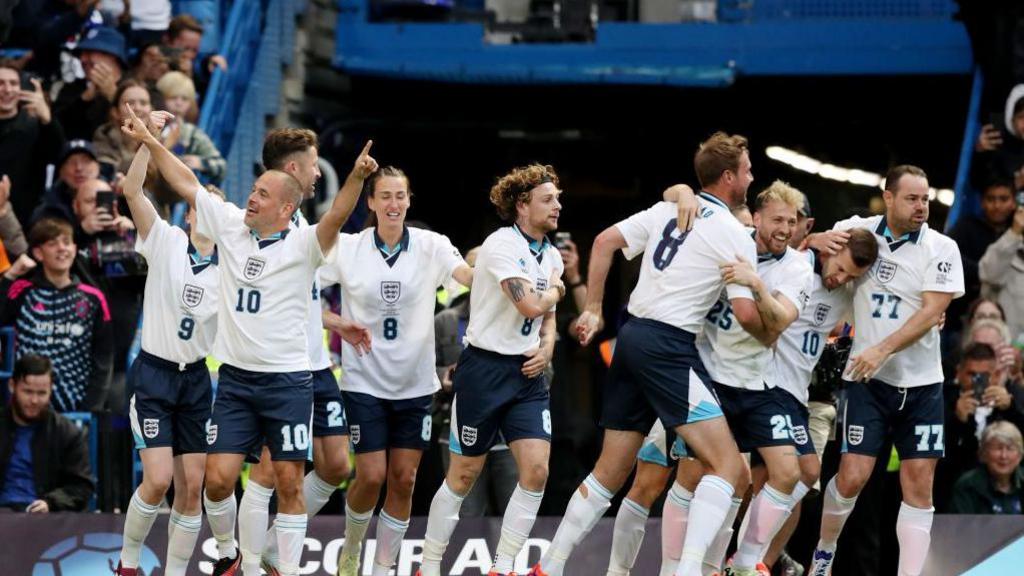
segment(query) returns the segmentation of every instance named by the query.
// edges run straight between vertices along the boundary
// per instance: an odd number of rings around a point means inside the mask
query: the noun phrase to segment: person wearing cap
[[[32,213],[29,222],[35,222],[45,217],[56,217],[72,223],[76,221],[72,205],[77,188],[87,182],[101,177],[101,169],[96,151],[90,141],[82,139],[72,139],[65,144],[58,159],[57,166],[58,179],[44,194],[41,202]]]
[[[811,208],[807,194],[802,192],[804,203],[802,208],[798,211],[797,225],[790,240],[790,246],[795,249],[800,249],[801,245],[806,237],[810,234],[815,222],[811,212]]]
[[[26,81],[22,74],[10,61],[0,60],[0,177],[6,177],[9,181],[10,200],[13,213],[19,220],[26,221],[43,194],[45,183],[46,165],[53,163],[58,158],[65,139],[61,125],[52,114],[39,80],[31,78]]]
[[[114,100],[118,84],[127,66],[124,37],[115,29],[104,26],[89,29],[73,51],[80,60],[86,77],[64,85],[57,96],[53,107],[69,138],[90,138],[95,130],[109,119],[109,111]]]

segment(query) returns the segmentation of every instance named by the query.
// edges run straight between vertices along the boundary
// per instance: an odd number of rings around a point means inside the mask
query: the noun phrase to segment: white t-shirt
[[[399,250],[387,258],[378,247],[375,229],[367,229],[357,234],[342,234],[333,255],[320,272],[325,284],[341,283],[342,287],[342,315],[367,327],[372,333],[372,352],[360,357],[348,343],[343,342],[341,388],[346,391],[369,394],[378,398],[396,400],[420,397],[435,393],[440,387],[435,367],[434,320],[437,287],[449,280],[453,271],[466,263],[446,236],[422,229],[406,228]]]
[[[851,358],[882,341],[905,324],[910,317],[920,309],[925,291],[952,293],[955,299],[964,294],[964,278],[959,248],[953,240],[923,225],[920,231],[892,243],[884,215],[867,218],[854,217],[835,224],[836,231],[860,227],[873,231],[879,242],[879,256],[872,269],[858,280],[854,298],[854,312],[855,334]],[[903,350],[892,355],[873,378],[897,387],[915,387],[938,383],[943,380],[938,327],[934,327],[917,341]]]
[[[158,218],[154,222],[144,242],[139,234],[136,239],[136,251],[148,260],[148,272],[144,293],[142,335],[142,350],[168,361],[185,364],[203,359],[211,352],[217,331],[217,314],[219,294],[219,276],[216,253],[208,259],[203,259],[193,250],[186,232]]]
[[[226,364],[254,372],[290,372],[310,370],[307,330],[311,290],[316,272],[326,259],[320,247],[314,226],[298,229],[289,228],[271,238],[259,240],[244,222],[245,211],[234,205],[213,198],[201,187],[196,194],[197,225],[199,232],[214,240],[218,247],[221,293],[218,314],[218,335],[214,347],[214,356]]]
[[[331,364],[325,340],[322,311],[321,294],[322,288],[320,274],[314,276],[311,292],[311,298],[307,326],[308,349],[312,372],[330,368]],[[311,226],[301,212],[297,210],[292,220],[293,225],[297,228],[303,228]]]
[[[564,267],[560,254],[546,238],[540,244],[527,238],[516,225],[501,228],[490,234],[481,247],[476,260],[473,285],[470,295],[470,317],[465,340],[474,347],[506,355],[520,355],[538,347],[540,342],[539,332],[544,318],[525,318],[501,289],[501,281],[512,278],[519,278],[531,283],[538,292],[545,290],[553,273],[562,274]]]
[[[772,358],[772,365],[766,376],[766,381],[770,387],[781,387],[806,405],[808,401],[808,390],[814,369],[821,357],[831,331],[847,314],[852,306],[853,284],[848,283],[830,291],[823,285],[820,273],[820,262],[812,251],[807,251],[806,255],[814,264],[815,271],[812,278],[812,287],[807,304],[796,320],[779,337]]]
[[[752,390],[763,390],[771,386],[766,380],[771,361],[772,351],[743,329],[733,315],[728,295],[723,290],[718,301],[705,318],[704,330],[697,342],[698,351],[710,375],[716,383]],[[807,257],[789,247],[779,256],[770,255],[759,257],[757,267],[758,274],[770,292],[783,297],[795,306],[799,315],[805,306],[811,287],[813,271]]]
[[[752,262],[756,260],[756,245],[740,223],[734,218],[726,205],[711,195],[700,193],[701,215],[690,232],[683,237],[677,227],[677,204],[661,202],[616,224],[627,245],[622,251],[628,260],[644,253],[639,279],[629,299],[628,310],[631,315],[665,323],[695,334],[699,333],[705,318],[723,288],[719,265],[735,261],[740,254]],[[725,288],[730,298],[752,298],[751,291],[746,287],[731,285]]]

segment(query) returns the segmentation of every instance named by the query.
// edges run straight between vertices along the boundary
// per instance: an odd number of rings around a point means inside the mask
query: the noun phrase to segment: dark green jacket
[[[956,514],[1021,514],[1024,507],[1024,473],[1019,467],[1011,481],[1011,490],[1009,494],[998,492],[991,481],[986,469],[983,465],[962,475],[954,485],[949,512]]]

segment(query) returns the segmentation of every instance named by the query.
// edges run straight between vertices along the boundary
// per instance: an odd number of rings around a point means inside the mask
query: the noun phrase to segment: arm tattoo
[[[510,279],[506,281],[506,286],[513,301],[516,303],[520,302],[525,296],[525,290],[520,279]]]

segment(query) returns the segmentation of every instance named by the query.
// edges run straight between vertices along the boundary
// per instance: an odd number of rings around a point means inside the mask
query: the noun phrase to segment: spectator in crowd
[[[124,410],[125,388],[125,363],[120,361],[126,358],[136,331],[145,284],[146,265],[144,259],[135,251],[136,231],[131,219],[121,214],[112,187],[104,181],[96,179],[87,182],[79,188],[75,196],[73,207],[77,219],[74,239],[79,253],[75,269],[87,282],[100,289],[110,306],[110,318],[112,326],[114,358],[118,359],[113,368],[113,377],[108,393],[108,406],[113,410]]]
[[[131,72],[131,78],[145,84],[152,89],[160,78],[166,73],[171,70],[172,62],[169,56],[169,50],[157,41],[142,47],[138,52],[135,58],[135,62]]]
[[[65,144],[58,161],[57,180],[44,195],[41,204],[36,207],[29,222],[34,222],[45,217],[61,218],[71,223],[76,221],[72,206],[76,191],[81,186],[87,182],[101,177],[101,169],[95,149],[89,140],[73,139]]]
[[[438,375],[442,385],[435,398],[435,429],[443,432],[438,436],[444,469],[447,470],[450,458],[448,446],[451,411],[453,396],[453,377],[457,361],[463,349],[463,337],[468,324],[470,299],[468,290],[452,299],[448,308],[435,315],[435,352]],[[518,474],[514,459],[507,444],[502,439],[491,448],[480,475],[463,502],[459,515],[463,518],[502,514],[518,482]],[[467,264],[474,267],[479,246],[468,251],[465,257]]]
[[[79,282],[72,274],[76,250],[71,226],[62,220],[43,218],[32,227],[28,236],[33,259],[24,254],[3,276],[0,286],[0,325],[14,325],[16,332],[16,350],[19,358],[34,353],[50,358],[54,365],[53,405],[58,412],[96,410],[103,405],[111,376],[113,335],[111,330],[110,313],[105,296],[95,287]]]
[[[117,105],[110,109],[110,117],[108,121],[97,128],[92,136],[93,144],[100,163],[112,166],[114,173],[126,174],[138,148],[138,143],[123,135],[121,129],[125,106],[130,105],[139,116],[147,118],[152,110],[151,94],[145,84],[133,79],[124,79],[117,87],[113,102]]]
[[[167,31],[171,18],[171,0],[136,0],[126,5],[130,14],[131,30],[131,43],[134,48],[139,48],[145,45],[159,40]]]
[[[164,75],[157,83],[157,89],[162,97],[165,109],[176,116],[164,127],[164,145],[177,155],[188,166],[212,184],[219,185],[225,175],[226,161],[207,134],[199,127],[186,120],[196,106],[196,91],[193,81],[182,72],[172,71]]]
[[[990,182],[984,189],[981,199],[982,214],[978,216],[968,215],[960,219],[948,235],[959,245],[964,270],[965,284],[965,297],[955,301],[947,311],[947,320],[943,331],[948,335],[959,335],[962,329],[961,319],[968,304],[977,298],[981,291],[981,281],[979,277],[979,263],[987,248],[999,238],[1006,230],[1014,213],[1015,205],[1013,193],[1013,183],[1011,179],[998,179]]]
[[[953,478],[977,465],[978,441],[986,425],[999,421],[1010,421],[1019,427],[1024,426],[1024,413],[1019,409],[1018,399],[1024,392],[1017,387],[1012,390],[1008,388],[1008,376],[1006,368],[1000,366],[995,350],[988,344],[975,342],[968,345],[961,358],[953,385],[947,387],[946,402],[947,406],[945,443],[947,451],[946,456]]]
[[[969,327],[973,323],[978,320],[997,320],[1005,323],[1006,319],[1005,314],[1001,306],[994,300],[982,297],[979,297],[970,304],[964,317],[964,324]]]
[[[984,189],[992,178],[1008,178],[1012,180],[1014,190],[1024,189],[1024,132],[1024,83],[1013,88],[1007,98],[1004,112],[998,118],[1001,122],[992,122],[984,125],[975,144],[975,155],[972,165],[971,184],[977,189]]]
[[[109,120],[110,108],[116,97],[117,88],[127,64],[124,36],[112,28],[102,26],[89,29],[75,48],[75,54],[79,57],[86,77],[66,84],[60,89],[53,106],[55,112],[63,127],[68,138],[90,139],[98,127]]]
[[[23,356],[16,362],[11,380],[8,385],[12,400],[0,414],[0,506],[30,513],[41,513],[85,510],[94,489],[85,434],[71,421],[49,408],[53,386],[52,364],[46,357],[31,354]]]
[[[15,12],[15,29],[11,45],[32,48],[32,57],[27,61],[30,69],[46,78],[57,75],[61,68],[62,63],[61,54],[63,49],[91,27],[103,25],[103,15],[95,10],[98,0],[29,1],[22,0],[18,5]]]
[[[14,212],[10,201],[11,181],[4,175],[0,180],[0,249],[8,259],[16,259],[27,251],[28,246],[20,223]],[[1,272],[6,271],[6,266]]]
[[[1019,428],[1008,421],[1000,421],[987,426],[981,436],[980,465],[959,478],[953,488],[949,512],[960,514],[1022,514],[1024,501],[1024,475],[1020,466],[1024,452],[1024,442]]]
[[[166,46],[181,50],[180,60],[181,66],[180,70],[193,76],[201,91],[208,83],[216,67],[227,71],[228,64],[224,56],[217,54],[210,55],[196,65],[204,28],[195,18],[188,14],[180,14],[171,20],[166,37]]]
[[[40,81],[35,78],[29,78],[31,88],[26,89],[23,85],[21,72],[8,61],[0,61],[0,175],[10,179],[10,197],[15,216],[22,221],[27,221],[42,195],[45,188],[45,175],[46,165],[56,162],[64,142],[63,128],[52,114]]]
[[[982,296],[997,301],[1004,311],[1013,341],[1019,345],[1024,344],[1024,206],[1018,206],[1014,212],[1010,226],[985,252],[979,263],[979,277],[982,283]]]

